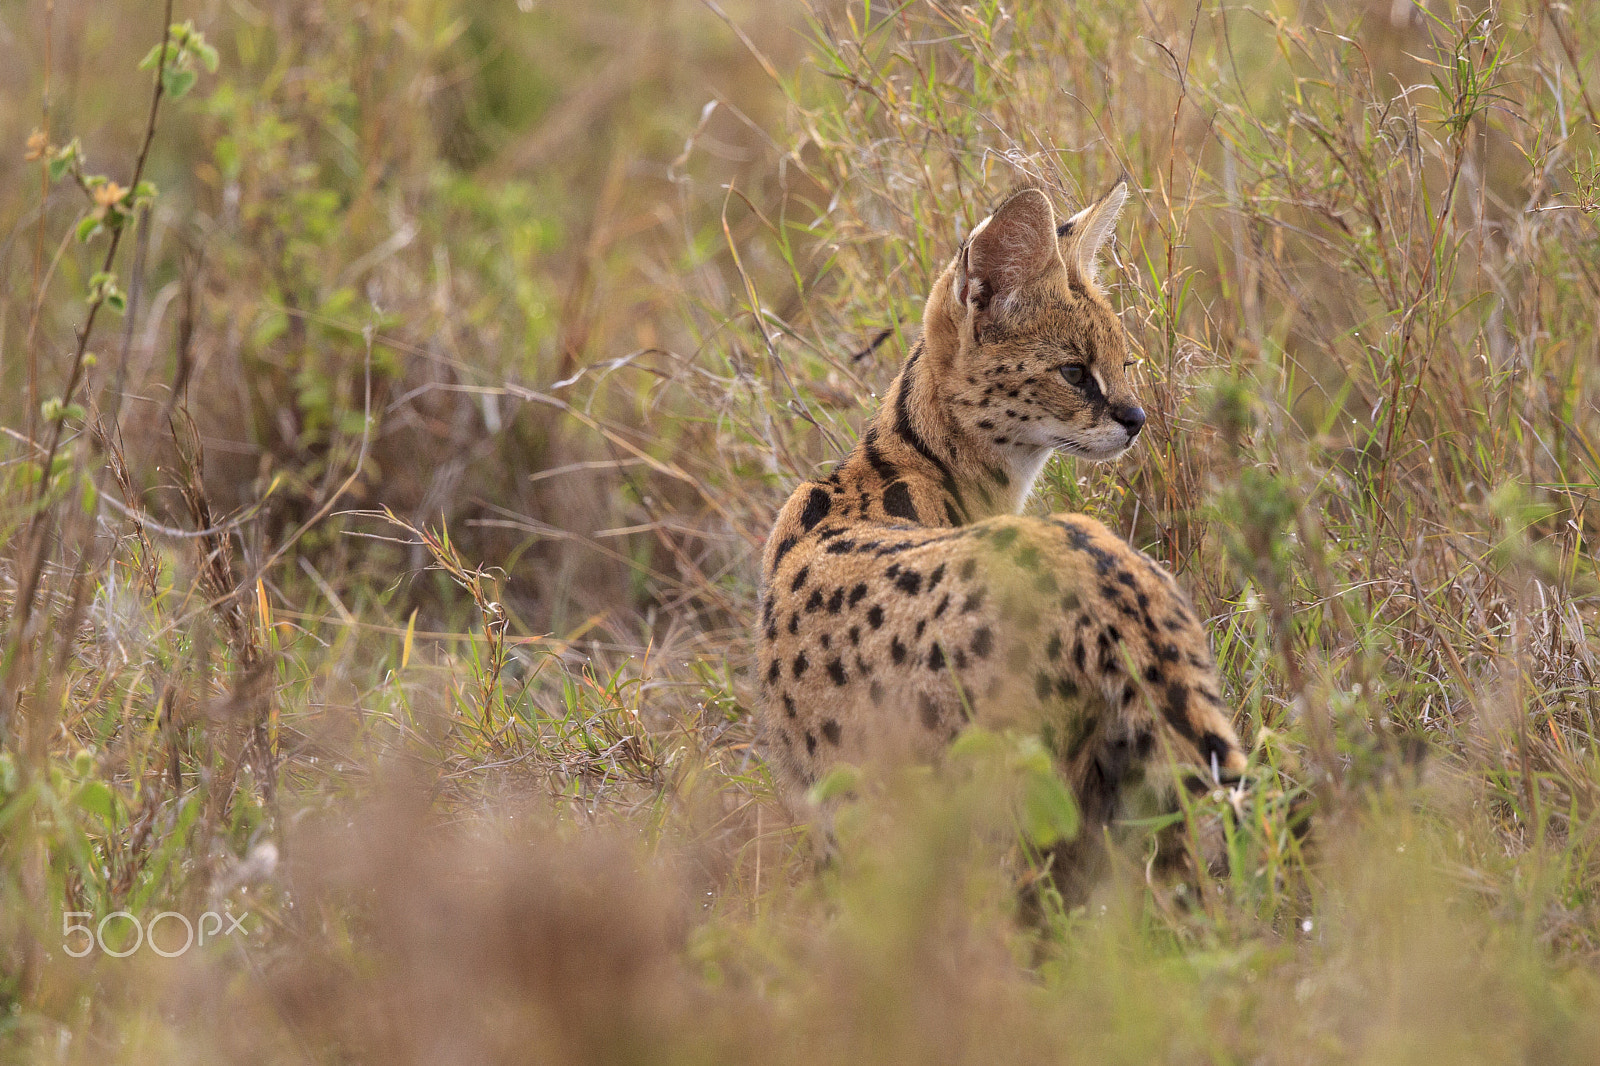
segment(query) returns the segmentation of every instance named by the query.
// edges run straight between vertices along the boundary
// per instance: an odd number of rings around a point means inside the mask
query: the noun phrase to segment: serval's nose
[[[1136,405],[1117,405],[1110,409],[1111,417],[1127,431],[1130,442],[1137,436],[1146,421],[1146,416],[1142,408]]]

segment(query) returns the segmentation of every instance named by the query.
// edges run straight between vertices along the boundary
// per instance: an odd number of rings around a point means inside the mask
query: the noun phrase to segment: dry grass
[[[43,156],[0,158],[2,651],[0,735],[0,1031],[17,1061],[1170,1061],[1587,1062],[1600,1035],[1600,712],[1594,550],[1600,471],[1599,12],[1551,3],[986,4],[489,4],[462,0],[176,5],[220,54],[157,103],[147,203],[107,196],[96,174],[131,187],[153,101],[138,59],[162,38],[152,12],[61,0],[0,11],[0,144],[42,131]],[[1259,768],[1223,880],[1163,889],[1128,854],[1087,908],[1017,922],[1017,753],[979,751],[937,778],[912,772],[842,813],[830,864],[772,795],[750,725],[749,644],[758,548],[789,484],[844,454],[908,345],[926,289],[966,228],[1022,177],[1079,204],[1126,173],[1138,191],[1119,234],[1117,291],[1151,418],[1146,444],[1113,467],[1054,461],[1034,506],[1092,511],[1176,568],[1204,611]],[[181,954],[72,955],[62,921],[227,910],[243,929]],[[46,169],[75,135],[84,147],[52,185]],[[104,932],[112,952],[132,944],[122,918]],[[1304,843],[1288,827],[1296,809],[1316,814]]]

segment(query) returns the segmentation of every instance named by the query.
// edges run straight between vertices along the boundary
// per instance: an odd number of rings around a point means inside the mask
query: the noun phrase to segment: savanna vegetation
[[[1015,3],[554,0],[10,0],[0,18],[0,1041],[15,1061],[1109,1062],[1589,1062],[1600,1045],[1600,598],[1594,549],[1600,518],[1600,6],[1546,0],[1019,0]],[[1016,914],[1034,845],[1067,823],[1026,744],[969,743],[939,771],[906,772],[841,811],[831,860],[775,797],[754,740],[751,654],[761,542],[790,485],[844,455],[915,334],[922,296],[966,231],[1014,184],[1037,182],[1071,210],[1127,175],[1134,189],[1110,273],[1151,421],[1138,448],[1110,466],[1054,460],[1032,507],[1092,512],[1175,569],[1205,617],[1256,768],[1250,790],[1197,799],[1192,822],[1233,806],[1228,874],[1162,884],[1129,851],[1086,907]]]

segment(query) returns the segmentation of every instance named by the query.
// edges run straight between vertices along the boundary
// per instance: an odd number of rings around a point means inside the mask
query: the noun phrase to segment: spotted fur
[[[928,296],[922,335],[853,452],[830,476],[800,484],[780,515],[765,551],[759,670],[764,741],[782,783],[801,792],[836,763],[902,758],[932,759],[970,723],[1033,730],[1044,736],[1091,823],[1113,821],[1140,783],[1171,782],[1173,774],[1148,772],[1156,758],[1190,765],[1201,784],[1240,774],[1246,762],[1228,712],[1202,624],[1170,574],[1104,526],[1082,515],[1018,516],[1045,459],[1057,450],[1092,459],[1111,459],[1129,448],[1145,421],[1128,379],[1121,326],[1096,280],[1095,262],[1127,194],[1123,186],[1058,227],[1048,198],[1032,188],[1014,195],[974,230]]]

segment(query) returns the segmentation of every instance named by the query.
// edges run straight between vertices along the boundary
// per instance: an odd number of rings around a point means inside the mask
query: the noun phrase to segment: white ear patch
[[[969,240],[980,234],[988,226],[994,215],[987,216],[977,224],[968,236]]]

